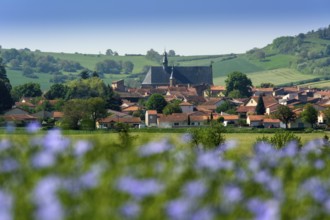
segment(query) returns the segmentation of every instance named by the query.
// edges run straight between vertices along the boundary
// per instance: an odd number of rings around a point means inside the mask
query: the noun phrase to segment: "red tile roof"
[[[155,110],[147,110],[146,112],[150,115],[157,115],[157,111]]]

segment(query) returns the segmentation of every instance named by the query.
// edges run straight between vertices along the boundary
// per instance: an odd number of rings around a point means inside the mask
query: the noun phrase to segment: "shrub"
[[[225,142],[225,138],[223,135],[224,131],[225,133],[225,128],[220,124],[216,122],[212,122],[210,126],[205,128],[195,128],[191,129],[189,133],[191,134],[191,145],[195,147],[202,145],[205,148],[212,148],[216,147]]]
[[[294,133],[287,131],[279,131],[275,133],[273,137],[262,136],[257,138],[256,142],[267,142],[271,144],[277,149],[281,149],[287,144],[293,141],[297,143],[300,147],[302,146],[301,142],[301,138],[294,134]]]

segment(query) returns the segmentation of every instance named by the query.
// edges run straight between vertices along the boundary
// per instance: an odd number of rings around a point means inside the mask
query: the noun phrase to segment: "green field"
[[[306,87],[316,88],[325,89],[329,89],[330,87],[330,80],[321,80],[321,81],[309,83],[303,84],[301,84],[301,86]]]
[[[269,70],[257,72],[247,73],[247,76],[251,79],[252,83],[254,86],[258,86],[262,83],[268,82],[272,83],[276,85],[283,84],[291,82],[297,82],[303,80],[316,78],[315,77],[314,75],[309,75],[303,74],[297,71],[297,70],[286,68],[282,68],[280,69]],[[225,76],[221,76],[219,77],[215,77],[214,80],[214,84],[219,85],[224,85],[227,77]]]
[[[146,59],[145,56],[109,56],[103,55],[83,54],[79,54],[57,53],[49,53],[43,52],[39,54],[42,55],[50,55],[60,59],[73,61],[78,62],[84,67],[89,69],[91,70],[95,70],[95,67],[96,63],[103,61],[108,59],[116,61],[130,61],[134,63],[134,66],[133,73],[140,73],[142,70],[144,66],[146,66],[161,65],[156,62],[151,60]]]

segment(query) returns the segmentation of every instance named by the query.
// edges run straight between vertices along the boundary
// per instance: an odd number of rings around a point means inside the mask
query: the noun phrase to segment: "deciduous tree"
[[[152,94],[149,98],[146,103],[146,108],[149,110],[157,110],[158,113],[162,113],[163,110],[167,104],[167,103],[164,97],[160,94],[155,93],[157,94]]]
[[[239,91],[240,96],[243,97],[250,97],[252,94],[252,83],[250,79],[244,74],[240,72],[233,72],[229,74],[225,82],[227,91],[226,90],[226,95],[230,94],[231,92],[236,90]]]
[[[280,105],[277,109],[275,113],[275,117],[279,119],[279,120],[285,124],[287,130],[288,126],[288,123],[295,121],[296,117],[296,115],[289,107],[284,105]]]
[[[318,116],[318,112],[313,106],[311,103],[308,103],[304,108],[304,109],[301,115],[303,120],[304,121],[311,124],[312,129],[313,128],[315,123],[317,122]]]

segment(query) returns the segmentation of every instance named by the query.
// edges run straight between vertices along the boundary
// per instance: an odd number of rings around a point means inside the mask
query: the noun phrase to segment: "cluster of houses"
[[[162,66],[156,67],[150,67],[142,83],[141,88],[126,88],[123,80],[116,81],[112,83],[112,89],[118,93],[123,102],[120,111],[107,110],[110,116],[98,120],[96,126],[100,129],[113,128],[117,122],[124,123],[134,127],[151,127],[168,128],[198,126],[206,125],[213,120],[219,120],[225,125],[243,125],[253,127],[278,128],[286,126],[278,119],[273,117],[273,114],[281,104],[291,107],[298,117],[295,121],[288,124],[288,128],[304,128],[312,126],[306,123],[299,117],[305,104],[312,103],[315,109],[319,111],[318,124],[325,124],[323,112],[322,111],[330,105],[330,91],[323,91],[307,88],[293,87],[271,88],[253,88],[253,96],[248,98],[238,99],[230,99],[223,96],[225,90],[225,86],[213,86],[213,79],[212,66],[206,66],[170,67],[168,64],[167,54],[165,51]],[[42,111],[34,114],[30,114],[23,109],[36,107],[27,99],[22,99],[9,111],[5,113],[4,118],[7,121],[14,121],[17,123],[24,123],[35,120],[43,121],[48,117],[54,121],[62,120],[63,112],[48,112]],[[143,100],[147,100],[151,95],[156,93],[163,95],[166,101],[170,102],[174,100],[179,100],[182,113],[174,113],[170,115],[165,115],[152,109],[146,110],[143,105],[139,104]],[[235,107],[235,114],[229,114],[222,112],[216,112],[216,109],[225,102],[230,102],[231,106]],[[264,115],[256,115],[256,108],[261,95],[266,111]],[[55,101],[49,100],[49,102],[57,102]],[[139,118],[136,116],[138,111]]]
[[[288,124],[288,128],[307,128],[312,126],[299,118],[305,104],[312,103],[315,109],[319,110],[318,124],[324,124],[324,116],[322,112],[324,109],[330,106],[330,91],[322,91],[313,89],[296,87],[270,88],[253,88],[253,96],[249,98],[234,99],[230,99],[223,96],[225,89],[223,86],[211,86],[205,90],[201,90],[197,87],[181,86],[159,86],[155,88],[128,89],[125,91],[117,91],[123,99],[122,112],[112,112],[111,116],[98,121],[97,127],[102,128],[110,128],[117,122],[126,123],[136,127],[145,127],[174,128],[179,127],[202,126],[207,125],[212,120],[219,120],[220,117],[224,125],[259,127],[270,128],[285,128],[285,125],[279,119],[275,118],[273,114],[280,105],[287,105],[294,111],[297,116],[296,120]],[[154,93],[162,94],[166,101],[181,100],[180,107],[183,113],[174,113],[170,115],[165,115],[160,113],[155,110],[147,110],[140,106],[138,100],[147,98]],[[230,102],[235,108],[236,114],[227,114],[223,112],[216,112],[217,108],[225,102]],[[257,115],[255,110],[260,96],[262,97],[266,112],[264,115]],[[132,116],[135,111],[145,111],[144,120]]]
[[[279,119],[274,118],[272,113],[274,113],[280,105],[286,105],[293,109],[297,116],[297,120],[288,124],[288,128],[306,128],[311,126],[300,119],[300,115],[306,103],[312,103],[315,109],[319,110],[318,124],[324,124],[324,116],[322,112],[324,109],[330,106],[330,91],[322,91],[313,89],[294,87],[272,88],[254,88],[252,98],[230,99],[222,95],[225,90],[224,86],[211,86],[204,90],[197,86],[158,86],[155,88],[132,88],[128,89],[122,86],[123,80],[113,82],[113,87],[122,99],[123,103],[121,107],[121,111],[108,110],[109,116],[98,120],[96,126],[100,129],[113,128],[117,122],[128,124],[132,127],[147,127],[170,128],[198,126],[205,126],[212,120],[221,120],[225,126],[229,125],[272,128],[286,127]],[[28,110],[32,110],[42,103],[32,104],[29,98],[24,98],[19,102],[15,103],[14,107],[3,115],[4,121],[13,121],[18,124],[25,124],[31,121],[51,119],[57,122],[63,118],[63,113],[56,111],[52,112],[42,111],[30,114]],[[139,100],[146,100],[154,93],[162,94],[166,101],[181,100],[180,106],[182,113],[174,113],[170,115],[165,115],[160,113],[155,110],[146,110]],[[235,108],[235,114],[229,114],[222,112],[216,112],[217,108],[225,102],[230,102]],[[256,107],[261,94],[266,111],[265,115],[256,115]],[[142,117],[134,116],[136,112],[143,113]],[[57,101],[49,100],[52,104]]]

